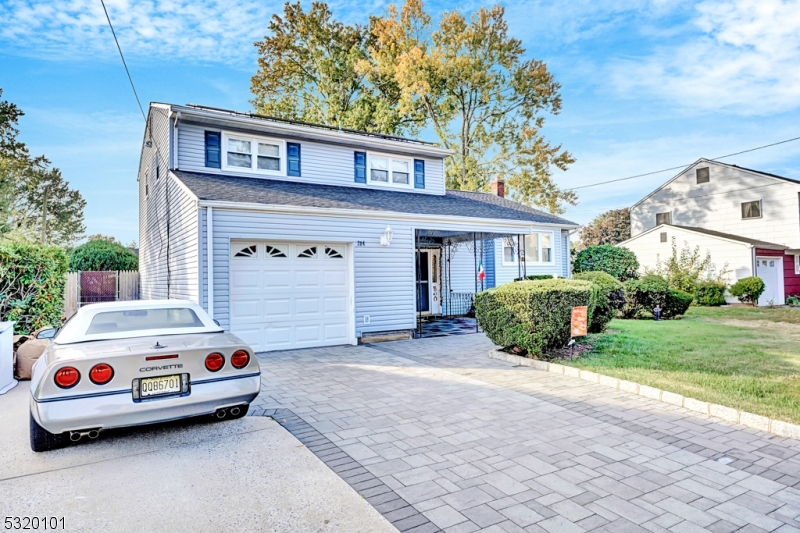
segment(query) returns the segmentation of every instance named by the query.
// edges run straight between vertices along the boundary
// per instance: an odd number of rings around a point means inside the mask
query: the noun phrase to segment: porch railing
[[[443,316],[461,316],[469,314],[473,306],[474,298],[474,293],[470,292],[450,292],[445,294],[443,301]]]

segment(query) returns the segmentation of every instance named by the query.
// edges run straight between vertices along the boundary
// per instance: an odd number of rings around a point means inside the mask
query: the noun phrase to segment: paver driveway
[[[289,409],[327,438],[315,437],[315,449],[342,450],[363,467],[350,472],[369,471],[350,480],[375,479],[363,493],[400,531],[580,532],[585,531],[748,532],[772,531],[800,533],[800,443],[713,419],[679,408],[584,381],[491,360],[486,356],[493,345],[481,334],[361,346],[303,350],[260,355],[264,383],[255,408]]]

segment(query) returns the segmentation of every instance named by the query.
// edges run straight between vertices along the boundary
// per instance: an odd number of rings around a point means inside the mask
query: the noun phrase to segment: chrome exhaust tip
[[[237,406],[238,407],[232,407],[230,410],[230,414],[233,416],[238,416],[241,412],[241,408]]]
[[[215,412],[215,417],[220,420],[226,418],[227,414],[227,410],[223,409],[221,409]]]
[[[82,438],[83,437],[83,433],[78,431],[74,431],[70,432],[70,437],[69,437],[72,442],[79,442]]]
[[[90,430],[87,434],[88,437],[93,440],[99,437],[100,431],[98,430]]]

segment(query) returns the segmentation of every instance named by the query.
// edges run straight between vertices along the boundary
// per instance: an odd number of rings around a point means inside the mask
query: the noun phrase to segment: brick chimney
[[[505,186],[504,182],[501,178],[497,178],[490,183],[491,193],[502,198],[505,193]]]

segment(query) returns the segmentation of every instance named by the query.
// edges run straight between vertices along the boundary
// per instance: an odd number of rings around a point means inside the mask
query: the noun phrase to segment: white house
[[[445,190],[444,161],[450,152],[431,144],[397,137],[344,130],[194,105],[154,104],[150,106],[139,166],[141,294],[143,298],[185,298],[201,304],[224,327],[239,335],[259,351],[344,344],[388,332],[406,334],[419,331],[422,316],[465,314],[476,291],[510,281],[524,274],[569,275],[569,233],[577,224],[503,198],[503,182],[493,184],[497,195]],[[486,277],[477,275],[482,266]]]
[[[631,207],[631,239],[619,244],[633,251],[643,267],[654,268],[659,259],[664,260],[670,256],[673,236],[679,249],[688,244],[691,249],[699,246],[703,255],[709,251],[717,270],[728,269],[727,283],[732,283],[741,278],[756,275],[765,280],[766,290],[759,302],[763,306],[770,303],[783,304],[787,296],[800,294],[800,181],[733,165],[700,159]]]

